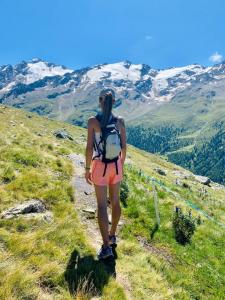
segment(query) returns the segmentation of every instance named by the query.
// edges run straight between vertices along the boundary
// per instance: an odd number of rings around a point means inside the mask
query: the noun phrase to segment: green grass
[[[53,222],[49,223],[40,219],[31,219],[19,218],[8,220],[0,219],[0,299],[91,299],[94,295],[101,294],[102,299],[126,299],[125,291],[103,264],[96,261],[95,251],[88,242],[84,229],[77,216],[71,181],[73,171],[72,162],[65,156],[70,153],[84,153],[86,134],[84,129],[68,124],[55,121],[16,109],[0,106],[0,203],[2,211],[18,203],[31,199],[42,199],[53,214]],[[128,145],[128,156],[132,161],[132,169],[127,166],[125,168],[130,193],[123,211],[126,222],[122,229],[117,250],[116,268],[133,299],[223,299],[224,292],[224,254],[223,250],[224,230],[202,216],[203,223],[198,226],[190,244],[182,246],[175,241],[172,226],[172,217],[175,205],[180,206],[184,211],[190,209],[187,205],[162,188],[157,186],[161,223],[159,229],[155,227],[155,216],[151,186],[139,175],[139,170],[158,179],[168,188],[176,192],[182,197],[191,201],[219,221],[225,223],[224,214],[225,191],[205,187],[207,194],[202,193],[202,186],[191,177],[184,181],[191,187],[188,189],[175,185],[175,176],[171,171],[183,169],[160,157]],[[73,141],[58,139],[53,135],[54,130],[65,128],[74,139]],[[158,167],[168,170],[167,176],[161,176],[153,169]],[[145,239],[148,243],[147,249],[139,243],[138,238]],[[199,213],[194,211],[193,215],[197,217]]]
[[[159,207],[161,219],[160,228],[153,234],[156,220],[155,215],[152,192],[152,186],[139,177],[139,167],[127,170],[128,183],[130,191],[130,195],[127,201],[127,207],[123,208],[124,214],[129,218],[130,222],[123,228],[122,235],[126,241],[133,241],[133,236],[142,236],[159,250],[164,248],[173,258],[173,265],[166,264],[165,260],[160,262],[157,256],[153,253],[150,255],[149,266],[160,274],[168,285],[173,287],[173,297],[176,299],[222,299],[225,291],[224,286],[224,281],[225,269],[223,263],[225,257],[223,249],[224,233],[224,229],[205,218],[197,212],[192,210],[192,212],[196,217],[200,215],[203,223],[198,226],[193,238],[191,244],[184,246],[179,245],[175,240],[172,228],[172,215],[176,204],[185,211],[190,211],[188,206],[157,186],[159,201]],[[204,200],[197,197],[196,192],[179,188],[179,194],[185,199],[190,199],[196,204],[209,213],[211,211],[217,220],[222,219],[221,212],[224,211],[224,203],[215,207],[212,199]],[[178,188],[165,182],[168,187],[174,190]],[[136,159],[140,158],[134,150],[133,155]],[[138,258],[136,263],[139,264]],[[214,198],[216,196],[214,191]]]
[[[72,126],[42,118],[35,115],[18,110],[9,108],[4,109],[0,105],[0,113],[1,119],[0,130],[0,202],[2,211],[18,203],[31,199],[42,199],[46,205],[53,213],[53,222],[49,223],[40,219],[26,219],[22,217],[9,220],[0,219],[0,299],[48,299],[79,299],[89,299],[94,295],[100,294],[107,299],[126,299],[122,288],[106,271],[103,264],[96,262],[95,251],[87,241],[83,228],[78,219],[73,196],[74,192],[71,182],[73,171],[72,163],[64,155],[74,152],[83,152],[82,139],[83,130]],[[53,131],[63,127],[73,135],[75,141],[59,140],[53,135]],[[75,252],[82,265],[78,274],[74,270],[73,259]],[[92,265],[96,269],[93,274]]]

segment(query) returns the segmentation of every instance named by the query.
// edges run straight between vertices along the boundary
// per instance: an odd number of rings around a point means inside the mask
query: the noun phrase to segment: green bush
[[[15,175],[14,171],[12,167],[9,166],[5,168],[2,175],[2,179],[4,183],[8,183],[15,179]]]
[[[174,212],[173,221],[173,227],[175,234],[175,238],[177,242],[183,245],[184,245],[191,242],[191,238],[194,233],[196,229],[196,220],[193,216],[192,218],[191,210],[190,209],[189,213],[183,214],[182,210],[180,208],[176,207],[176,211]]]

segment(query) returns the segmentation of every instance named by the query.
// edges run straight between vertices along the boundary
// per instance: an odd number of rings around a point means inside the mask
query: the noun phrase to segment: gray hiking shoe
[[[117,245],[116,236],[114,235],[109,235],[109,244],[112,246],[116,246]]]
[[[103,244],[97,254],[99,260],[101,259],[105,259],[109,257],[114,257],[111,246],[108,246],[104,247]]]

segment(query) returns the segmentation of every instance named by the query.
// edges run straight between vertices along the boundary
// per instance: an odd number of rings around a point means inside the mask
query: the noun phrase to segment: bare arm
[[[88,121],[88,126],[87,141],[85,154],[86,158],[85,163],[86,172],[85,176],[88,183],[90,183],[89,180],[90,180],[90,176],[89,176],[92,159],[93,151],[94,132],[93,125],[93,117],[90,117]]]
[[[127,149],[126,140],[126,131],[124,119],[121,117],[119,117],[120,130],[121,138],[122,149],[121,150],[121,151],[122,154],[121,159],[123,166],[125,161],[126,155],[126,147]]]

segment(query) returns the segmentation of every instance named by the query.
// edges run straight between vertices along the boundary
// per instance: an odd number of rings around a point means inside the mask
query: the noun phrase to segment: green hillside
[[[188,169],[197,174],[201,175],[208,176],[213,180],[225,184],[225,178],[224,174],[225,164],[225,105],[223,93],[224,93],[222,82],[207,84],[197,84],[186,90],[177,94],[171,101],[141,116],[141,118],[137,115],[136,119],[128,122],[128,142],[140,148],[153,153],[159,153],[167,156],[169,160]]]
[[[19,203],[32,199],[41,199],[53,214],[52,220],[48,221],[38,218],[26,218],[22,216],[14,219],[0,219],[0,299],[90,299],[95,296],[95,299],[157,299],[223,299],[225,291],[224,253],[223,249],[224,239],[224,223],[225,191],[223,187],[213,183],[209,186],[200,184],[192,174],[160,157],[146,152],[129,145],[124,180],[129,191],[128,199],[122,201],[123,215],[126,221],[121,229],[117,252],[116,268],[118,273],[128,280],[127,285],[131,288],[128,294],[125,286],[121,284],[120,280],[109,275],[105,264],[97,262],[94,248],[87,236],[77,210],[72,179],[74,168],[67,155],[71,153],[85,153],[86,129],[36,115],[22,110],[0,105],[0,212]],[[201,221],[194,233],[191,244],[181,245],[175,240],[172,226],[172,222],[175,206],[179,206],[184,211],[191,209],[194,217],[200,217]],[[152,178],[155,178],[161,224],[157,229],[154,208]],[[53,133],[60,129],[65,129],[73,139],[59,139]],[[75,254],[83,263],[75,269]],[[177,173],[188,174],[183,180]],[[164,171],[166,175],[160,175],[159,169]]]

